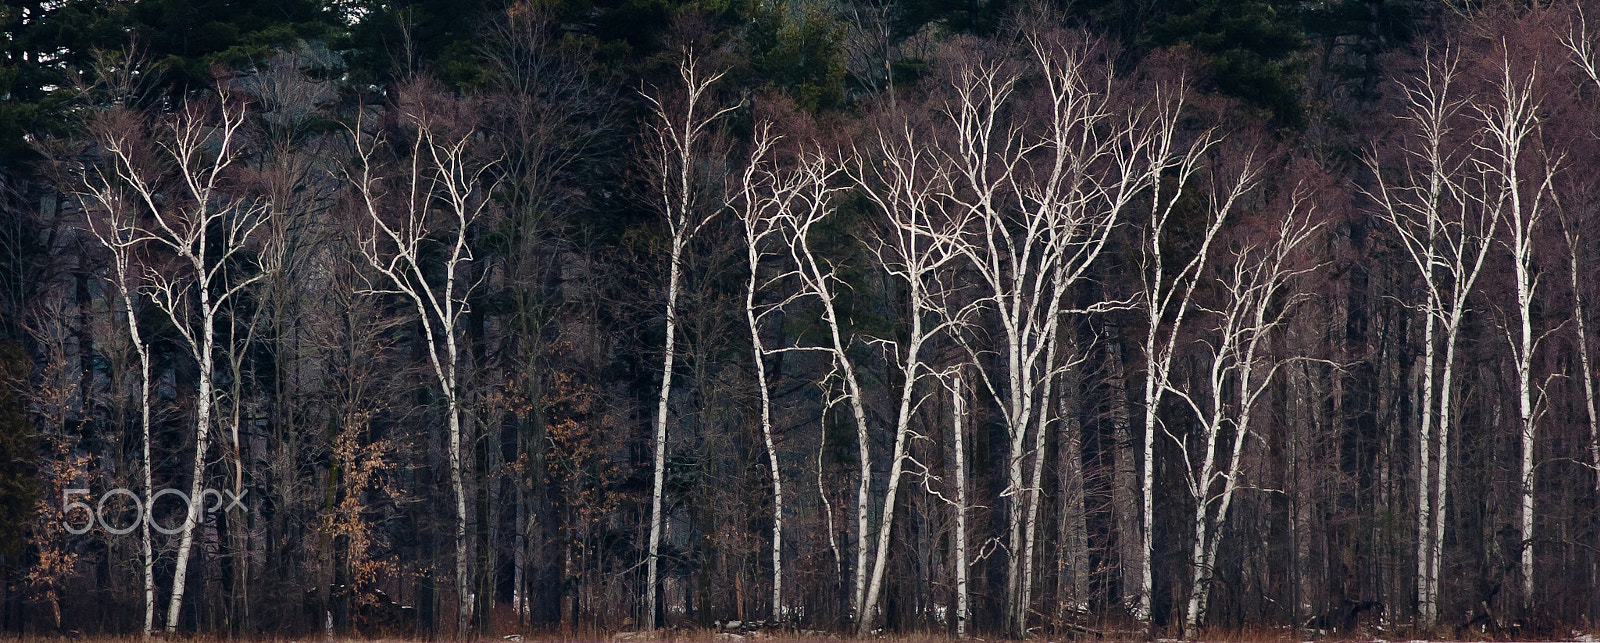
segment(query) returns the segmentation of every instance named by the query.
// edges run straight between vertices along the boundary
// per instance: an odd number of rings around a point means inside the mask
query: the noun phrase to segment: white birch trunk
[[[1136,604],[1129,606],[1135,619],[1148,625],[1151,621],[1155,454],[1159,407],[1167,387],[1177,340],[1201,271],[1205,269],[1211,244],[1226,217],[1226,210],[1213,213],[1194,257],[1169,281],[1166,276],[1162,257],[1168,219],[1200,162],[1200,156],[1217,141],[1204,135],[1185,149],[1178,149],[1175,139],[1186,88],[1178,87],[1174,97],[1171,88],[1157,87],[1157,103],[1149,132],[1143,132],[1148,158],[1144,183],[1152,189],[1148,226],[1144,233],[1141,261],[1142,295],[1147,327],[1143,345],[1146,358],[1146,375],[1143,393],[1143,438],[1141,458],[1141,519],[1139,575]],[[1163,188],[1163,176],[1173,171],[1176,186],[1169,196]]]
[[[1498,208],[1491,208],[1478,219],[1469,218],[1460,183],[1461,162],[1446,151],[1449,123],[1464,103],[1450,96],[1457,61],[1448,51],[1441,57],[1426,55],[1422,72],[1402,87],[1407,100],[1405,119],[1413,129],[1419,147],[1402,150],[1419,168],[1409,167],[1391,185],[1377,157],[1370,154],[1366,162],[1378,183],[1370,194],[1405,246],[1423,286],[1423,361],[1419,381],[1422,389],[1417,464],[1417,612],[1419,629],[1430,632],[1438,620],[1439,580],[1446,523],[1455,351],[1470,294],[1481,269],[1499,217]],[[1459,205],[1461,220],[1446,220],[1444,212]],[[1436,343],[1444,342],[1442,358]],[[1442,324],[1442,339],[1435,327]]]
[[[1432,600],[1432,543],[1428,537],[1432,528],[1429,497],[1429,478],[1430,460],[1434,435],[1434,328],[1435,306],[1438,301],[1438,290],[1432,284],[1431,270],[1423,275],[1427,286],[1426,301],[1422,307],[1422,395],[1421,424],[1418,428],[1416,467],[1418,474],[1416,481],[1416,603],[1422,627],[1433,627],[1438,615]],[[1427,248],[1425,266],[1435,266],[1431,243]],[[1430,230],[1438,218],[1429,218]]]
[[[1019,592],[1016,626],[1019,635],[1027,636],[1028,618],[1030,612],[1035,565],[1035,548],[1046,451],[1046,439],[1048,426],[1046,397],[1041,400],[1039,416],[1032,446],[1033,459],[1030,483],[1027,489],[1028,499],[1024,524],[1022,564],[1022,580]],[[1044,374],[1039,389],[1040,394],[1047,394],[1054,380],[1058,324],[1052,323],[1046,340]],[[1065,296],[1065,292],[1058,288],[1056,300],[1058,301]]]
[[[858,457],[858,479],[856,503],[856,551],[850,607],[859,621],[866,593],[870,530],[869,516],[870,506],[871,461],[869,427],[865,411],[861,385],[854,365],[847,353],[850,344],[846,339],[834,304],[835,298],[834,283],[836,278],[831,265],[818,261],[809,243],[811,226],[819,222],[831,212],[828,208],[820,207],[805,213],[791,214],[784,219],[790,230],[790,252],[806,294],[816,297],[822,309],[822,320],[828,331],[833,362],[844,383],[844,394],[856,430]]]
[[[780,466],[774,440],[770,409],[771,403],[765,373],[764,353],[760,340],[753,313],[748,317],[752,325],[752,335],[758,380],[762,401],[762,425],[764,442],[769,460],[772,479],[773,509],[772,545],[773,584],[772,593],[772,622],[782,622],[784,615],[782,597],[783,575],[782,550],[783,544],[783,495]],[[754,275],[752,271],[751,287],[753,291]],[[753,301],[746,302],[753,305]]]
[[[472,285],[462,286],[465,267],[473,258],[468,243],[469,228],[485,210],[492,187],[483,185],[484,174],[499,160],[480,161],[472,156],[471,146],[478,142],[473,129],[447,135],[445,129],[460,124],[440,121],[424,102],[404,115],[408,125],[416,128],[405,178],[407,191],[401,203],[390,204],[390,195],[380,189],[374,158],[382,138],[367,140],[358,124],[353,130],[357,154],[353,166],[345,168],[345,175],[356,187],[370,227],[359,248],[369,267],[382,276],[387,288],[366,291],[370,294],[397,294],[412,303],[422,325],[427,357],[446,405],[447,455],[455,513],[454,527],[456,610],[456,638],[468,636],[475,603],[470,577],[467,529],[469,521],[462,456],[464,426],[462,417],[459,367],[460,351],[458,335]],[[430,214],[443,210],[448,226],[449,251],[443,259],[444,277],[437,286],[426,277],[422,262],[422,247],[430,237]],[[394,224],[385,212],[393,207],[401,211]]]
[[[653,465],[650,527],[647,556],[647,575],[645,600],[643,605],[645,630],[656,629],[656,612],[658,577],[658,557],[663,517],[662,512],[665,458],[665,445],[667,437],[667,417],[673,367],[675,356],[676,300],[680,276],[680,259],[684,243],[675,234],[671,252],[666,314],[666,336],[662,372],[662,386],[659,395],[653,441]]]
[[[880,517],[872,572],[866,600],[861,611],[857,635],[864,638],[870,635],[880,594],[888,556],[888,546],[892,531],[896,502],[907,453],[915,389],[921,365],[919,355],[924,336],[921,305],[913,303],[911,313],[911,336],[901,370],[905,379],[901,393],[895,433],[895,440],[888,482]],[[913,282],[911,287],[913,302],[922,297],[920,286]]]
[[[221,308],[238,292],[264,277],[263,272],[231,282],[220,266],[240,250],[270,214],[267,207],[246,196],[224,193],[218,186],[229,180],[224,176],[236,158],[239,132],[247,117],[246,109],[222,87],[218,87],[219,105],[215,115],[204,112],[196,103],[185,102],[161,131],[171,139],[158,142],[161,153],[171,160],[174,176],[160,176],[162,169],[132,155],[127,136],[144,136],[145,132],[112,131],[99,142],[110,158],[115,179],[102,173],[97,176],[109,209],[125,189],[137,207],[150,217],[151,226],[139,229],[131,219],[120,224],[137,241],[151,241],[173,252],[185,266],[188,275],[147,273],[153,300],[168,317],[198,366],[194,452],[188,509],[182,526],[165,629],[175,633],[185,591],[188,562],[203,504],[205,457],[208,452],[214,400],[215,352],[215,324]],[[148,400],[148,364],[142,364],[146,404]],[[220,240],[207,240],[210,232],[220,232]],[[169,191],[160,186],[169,179],[175,187]]]
[[[1575,309],[1574,314],[1578,336],[1580,359],[1583,376],[1586,410],[1590,429],[1589,444],[1591,463],[1596,469],[1593,492],[1596,501],[1600,503],[1600,416],[1596,416],[1595,389],[1590,362],[1581,293],[1579,286],[1579,253],[1577,241],[1581,235],[1570,228],[1567,232]],[[1562,40],[1577,65],[1596,87],[1600,87],[1600,60],[1596,56],[1596,48],[1588,34],[1585,16],[1580,11],[1576,24],[1570,24],[1567,36]],[[1600,594],[1600,558],[1591,562],[1591,593]],[[1591,618],[1600,608],[1600,595],[1591,600]],[[1600,530],[1596,531],[1595,542],[1600,546]]]
[[[1488,141],[1480,146],[1491,158],[1483,163],[1497,185],[1486,186],[1485,205],[1492,209],[1509,208],[1509,217],[1503,217],[1510,229],[1511,239],[1509,244],[1516,287],[1518,328],[1514,336],[1508,333],[1517,382],[1521,455],[1520,478],[1520,537],[1521,605],[1524,611],[1531,608],[1535,584],[1533,546],[1535,483],[1535,451],[1539,410],[1535,406],[1532,365],[1538,341],[1533,332],[1533,307],[1537,281],[1533,264],[1537,229],[1543,214],[1542,207],[1551,185],[1552,170],[1546,166],[1542,182],[1529,189],[1523,185],[1523,165],[1530,160],[1524,151],[1529,143],[1537,141],[1541,97],[1535,94],[1533,71],[1524,78],[1514,78],[1511,59],[1507,56],[1502,59],[1495,104],[1477,108]]]
[[[884,219],[873,251],[881,268],[906,285],[909,328],[903,346],[898,340],[875,340],[896,359],[902,381],[895,423],[895,437],[887,487],[879,522],[875,555],[866,598],[858,612],[857,634],[863,638],[871,634],[882,587],[900,482],[909,455],[910,425],[918,401],[917,388],[926,368],[920,357],[924,343],[953,324],[929,291],[930,283],[937,284],[940,269],[955,260],[959,252],[956,236],[967,224],[958,214],[956,219],[933,221],[936,184],[926,178],[927,164],[925,145],[907,127],[894,135],[898,140],[881,131],[877,137],[882,159],[868,159],[859,154],[851,158],[847,172]],[[928,328],[926,318],[945,315]]]
[[[149,512],[153,496],[151,440],[150,431],[150,360],[147,347],[143,345],[135,330],[134,343],[141,347],[139,351],[141,371],[141,394],[142,472],[143,499],[146,515],[140,526],[142,562],[142,577],[144,589],[144,617],[141,636],[148,641],[154,629],[155,605],[154,554],[152,542]],[[136,328],[136,320],[130,311],[130,327]]]
[[[464,637],[470,630],[476,596],[470,589],[467,525],[468,518],[463,476],[461,447],[462,427],[458,402],[453,393],[448,395],[450,478],[456,506],[455,535],[455,578],[457,593],[457,637]],[[449,356],[452,372],[456,361],[454,332],[449,332]],[[453,382],[449,389],[454,390]]]
[[[150,389],[151,362],[148,345],[143,342],[133,305],[132,294],[126,285],[126,269],[119,267],[118,287],[126,306],[126,316],[132,342],[138,354],[140,365],[140,419],[142,448],[141,479],[146,519],[141,521],[140,532],[144,597],[144,619],[140,637],[147,639],[151,637],[154,626],[155,607],[154,556],[148,513],[153,495],[150,423],[151,410]]]
[[[207,284],[202,283],[197,290],[201,314],[201,323],[197,333],[198,337],[189,341],[196,347],[199,359],[196,419],[196,443],[191,475],[188,510],[182,526],[168,607],[165,629],[169,635],[175,634],[185,590],[188,561],[193,544],[195,527],[199,524],[201,509],[204,504],[202,494],[204,483],[205,456],[208,450],[213,395],[212,378],[214,371],[214,328],[216,313],[211,304]],[[195,269],[198,274],[205,274],[206,266],[204,242],[198,244],[202,249],[196,254]]]
[[[1026,38],[1049,105],[1048,122],[1021,121],[1038,116],[1010,114],[1008,106],[1021,75],[1000,58],[964,63],[951,86],[955,99],[945,112],[956,148],[945,155],[955,201],[982,225],[960,244],[990,295],[986,308],[996,319],[1004,342],[995,352],[1003,356],[1004,373],[991,377],[980,369],[981,380],[1003,415],[1008,437],[1007,483],[1003,495],[1007,509],[1006,630],[1016,636],[1025,635],[1030,612],[1047,415],[1044,408],[1056,373],[1054,344],[1063,298],[1096,260],[1121,212],[1141,180],[1126,161],[1134,156],[1124,124],[1101,130],[1096,123],[1113,121],[1104,94],[1090,86],[1088,51],[1055,43],[1030,33]],[[975,357],[979,350],[962,338],[963,345]],[[1037,174],[1024,168],[1037,162]]]
[[[650,533],[646,563],[646,588],[643,608],[647,631],[657,627],[656,607],[659,582],[658,563],[663,517],[663,499],[668,415],[675,350],[677,297],[681,282],[682,256],[689,242],[720,210],[720,204],[702,216],[697,213],[695,165],[704,153],[699,143],[714,123],[736,107],[706,110],[707,92],[726,72],[703,74],[700,69],[700,61],[692,51],[686,50],[678,69],[684,92],[679,102],[648,94],[644,97],[652,106],[653,123],[649,126],[657,144],[650,159],[658,181],[657,194],[671,234],[662,377],[654,431],[652,490]]]
[[[785,205],[788,193],[765,165],[772,142],[770,131],[764,124],[759,130],[751,157],[745,171],[742,185],[743,199],[743,219],[748,270],[745,293],[744,310],[751,341],[752,356],[760,399],[760,418],[763,440],[769,462],[772,479],[773,519],[771,554],[773,567],[771,619],[775,624],[783,620],[782,586],[783,582],[782,565],[783,501],[780,465],[774,440],[771,413],[771,397],[765,369],[766,350],[762,341],[755,297],[759,284],[759,275],[762,252],[761,246],[766,236],[779,230],[774,224],[769,207]],[[776,192],[769,196],[765,190]]]
[[[956,596],[955,628],[957,639],[965,639],[967,635],[967,622],[969,618],[968,558],[966,537],[967,533],[967,507],[965,449],[965,401],[961,379],[958,375],[953,381],[952,396],[952,421],[954,437],[956,502],[954,508],[956,515],[955,551],[954,555]]]
[[[1287,320],[1301,297],[1290,290],[1292,279],[1310,270],[1292,267],[1293,253],[1308,241],[1320,226],[1310,223],[1309,197],[1297,187],[1276,239],[1260,255],[1248,247],[1235,258],[1231,272],[1219,285],[1225,295],[1215,338],[1207,343],[1214,347],[1209,370],[1207,404],[1201,405],[1192,393],[1173,388],[1172,392],[1184,400],[1200,422],[1204,454],[1197,473],[1184,445],[1187,485],[1195,505],[1192,522],[1191,585],[1184,627],[1185,638],[1194,639],[1205,620],[1218,550],[1233,499],[1238,492],[1245,447],[1249,443],[1254,406],[1287,359],[1263,354],[1262,342]],[[1230,441],[1222,442],[1223,427],[1233,425]],[[1219,480],[1223,484],[1220,493],[1211,491]],[[1235,383],[1231,402],[1228,394],[1229,382]],[[1265,369],[1263,377],[1255,378],[1257,368]]]
[[[141,638],[150,639],[155,625],[155,600],[154,559],[149,512],[153,495],[151,437],[150,433],[151,405],[150,390],[151,358],[148,346],[143,339],[134,302],[135,287],[130,286],[133,249],[149,240],[148,236],[140,233],[134,216],[125,209],[121,191],[103,172],[95,171],[85,185],[86,191],[82,196],[87,228],[111,253],[115,277],[114,284],[125,307],[124,313],[131,343],[139,360],[139,377],[141,452],[140,483],[142,487],[143,518],[140,522],[141,575],[143,584],[144,612]]]

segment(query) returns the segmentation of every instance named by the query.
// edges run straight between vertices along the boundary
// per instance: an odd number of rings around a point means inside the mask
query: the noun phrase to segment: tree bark
[[[966,411],[962,380],[959,376],[952,381],[952,421],[955,461],[956,531],[954,537],[954,559],[956,598],[955,627],[957,639],[966,639],[969,614],[968,558],[967,545],[967,491],[965,453],[965,421]]]
[[[681,259],[684,241],[675,233],[670,257],[666,315],[666,334],[662,372],[662,384],[659,396],[653,441],[653,463],[650,528],[648,546],[646,594],[643,607],[646,630],[653,630],[657,627],[656,610],[658,583],[658,558],[663,516],[662,511],[667,431],[667,416],[675,352],[676,304],[681,268]]]

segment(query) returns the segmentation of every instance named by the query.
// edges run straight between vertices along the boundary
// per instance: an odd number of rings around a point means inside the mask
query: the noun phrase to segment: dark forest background
[[[725,626],[1002,637],[1199,636],[1248,629],[1302,636],[1567,636],[1600,618],[1600,427],[1590,355],[1600,288],[1600,33],[1579,2],[1358,0],[523,0],[0,0],[0,628],[17,633],[441,636]]]

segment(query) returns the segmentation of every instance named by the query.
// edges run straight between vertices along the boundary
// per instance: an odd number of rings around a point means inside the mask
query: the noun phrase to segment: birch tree
[[[1542,98],[1539,94],[1537,68],[1518,75],[1508,50],[1504,52],[1492,86],[1493,94],[1474,108],[1483,124],[1484,137],[1476,146],[1483,156],[1473,160],[1483,182],[1481,195],[1474,191],[1468,192],[1506,226],[1510,238],[1505,244],[1511,255],[1516,302],[1516,329],[1507,331],[1507,340],[1512,353],[1517,387],[1521,453],[1520,464],[1520,541],[1521,603],[1524,610],[1530,608],[1535,585],[1533,546],[1535,474],[1535,445],[1539,420],[1543,410],[1543,387],[1534,381],[1533,360],[1542,336],[1534,336],[1534,300],[1539,283],[1533,262],[1539,228],[1559,161],[1547,157],[1541,138],[1540,114]]]
[[[1417,470],[1417,597],[1419,625],[1426,631],[1437,623],[1439,578],[1445,521],[1454,374],[1458,342],[1470,295],[1483,266],[1500,210],[1469,210],[1462,187],[1464,162],[1452,129],[1466,102],[1450,95],[1457,73],[1457,59],[1448,51],[1441,56],[1426,54],[1420,74],[1401,84],[1403,137],[1399,170],[1387,169],[1374,151],[1365,158],[1376,185],[1367,195],[1377,204],[1378,214],[1394,229],[1422,285],[1423,352],[1420,379],[1422,390],[1419,424]]]
[[[952,423],[955,473],[954,477],[956,526],[954,537],[954,557],[956,600],[955,626],[957,639],[966,639],[969,616],[969,558],[967,540],[967,518],[968,508],[965,448],[966,435],[965,424],[967,414],[963,378],[959,375],[951,379]]]
[[[792,268],[763,280],[761,276],[761,261],[770,254],[764,247],[796,230],[804,231],[833,207],[832,199],[839,188],[833,184],[833,176],[839,171],[821,154],[801,151],[787,166],[778,159],[776,149],[780,137],[772,133],[772,124],[763,122],[758,127],[751,155],[740,181],[739,210],[744,229],[746,257],[748,269],[745,292],[745,314],[750,333],[761,404],[761,427],[773,482],[773,524],[772,541],[773,581],[773,621],[782,620],[782,550],[783,498],[780,469],[771,416],[771,393],[765,369],[767,354],[811,350],[816,347],[793,346],[768,348],[761,336],[762,321],[770,315],[782,312],[790,303],[816,295],[810,288],[801,288],[772,304],[757,306],[756,295],[765,285],[789,279],[798,273]]]
[[[143,119],[132,114],[124,126],[102,129],[97,142],[110,158],[115,179],[138,206],[143,223],[137,236],[170,252],[178,267],[171,270],[146,269],[145,284],[152,301],[170,320],[182,346],[197,363],[193,455],[187,513],[181,527],[165,626],[167,633],[175,632],[185,592],[189,559],[200,517],[216,395],[217,324],[234,297],[267,275],[249,267],[248,251],[254,234],[271,214],[261,200],[240,191],[234,166],[243,151],[247,112],[243,101],[234,97],[224,85],[217,89],[215,102],[197,99],[185,100],[177,113],[156,125],[156,134],[145,140]]]
[[[1205,220],[1188,241],[1196,244],[1194,254],[1181,263],[1177,272],[1169,275],[1164,254],[1168,245],[1175,242],[1168,227],[1176,208],[1202,164],[1204,154],[1220,140],[1212,131],[1203,132],[1186,145],[1178,139],[1187,88],[1180,83],[1177,87],[1158,85],[1148,120],[1140,124],[1144,143],[1144,171],[1149,187],[1149,214],[1139,238],[1140,295],[1146,326],[1143,349],[1146,360],[1146,374],[1143,392],[1143,437],[1141,461],[1141,518],[1140,577],[1134,604],[1129,606],[1136,619],[1147,624],[1151,617],[1155,463],[1153,446],[1157,437],[1159,407],[1172,379],[1172,363],[1183,326],[1190,312],[1193,294],[1209,261],[1212,246],[1231,210],[1209,207]]]
[[[1572,296],[1574,329],[1579,366],[1582,371],[1581,382],[1588,433],[1588,449],[1591,463],[1600,473],[1600,415],[1597,415],[1596,390],[1587,335],[1587,324],[1583,292],[1582,276],[1586,274],[1586,263],[1581,256],[1583,239],[1579,223],[1562,215],[1561,223],[1568,250],[1567,264]],[[1600,565],[1591,564],[1591,584],[1600,581]],[[1596,498],[1600,498],[1600,475],[1598,473],[1591,489]]]
[[[153,494],[151,448],[151,350],[141,331],[135,306],[142,281],[136,271],[140,267],[135,256],[150,237],[140,229],[136,206],[119,180],[98,167],[87,167],[83,191],[80,195],[86,220],[85,227],[110,254],[112,273],[109,279],[123,305],[124,320],[139,361],[139,389],[140,417],[142,506],[149,511]],[[141,574],[143,585],[144,611],[141,637],[148,639],[154,630],[155,606],[154,556],[149,519],[140,521]],[[117,140],[117,134],[102,131],[102,140]]]
[[[1319,227],[1308,220],[1314,206],[1305,192],[1297,187],[1275,236],[1262,246],[1247,245],[1232,253],[1232,264],[1217,281],[1223,301],[1216,310],[1208,311],[1216,320],[1216,327],[1205,338],[1207,368],[1203,374],[1204,391],[1195,391],[1172,382],[1167,389],[1194,415],[1198,428],[1189,436],[1179,436],[1168,430],[1163,431],[1183,451],[1184,484],[1195,507],[1191,523],[1191,581],[1184,625],[1184,638],[1194,639],[1206,615],[1220,542],[1235,495],[1240,489],[1245,450],[1254,437],[1251,422],[1261,397],[1267,393],[1280,367],[1289,361],[1273,355],[1267,341],[1273,331],[1284,324],[1303,295],[1293,292],[1294,280],[1309,269],[1295,265],[1296,255]],[[1227,209],[1250,188],[1248,169],[1223,198]]]
[[[684,254],[694,236],[720,212],[720,204],[705,205],[701,196],[703,182],[698,166],[708,151],[713,126],[738,106],[714,107],[711,89],[726,71],[706,72],[704,61],[691,50],[686,50],[677,70],[682,86],[669,93],[659,90],[644,96],[650,106],[649,135],[651,147],[648,162],[654,179],[657,204],[668,223],[670,238],[662,375],[654,432],[650,530],[646,567],[645,629],[655,630],[658,583],[658,556],[661,537],[668,412],[676,350],[677,308]]]
[[[1590,465],[1595,469],[1591,495],[1600,503],[1600,417],[1596,410],[1594,373],[1591,364],[1587,337],[1585,312],[1580,276],[1587,273],[1582,267],[1581,251],[1582,229],[1578,221],[1563,217],[1562,224],[1569,251],[1568,263],[1574,306],[1573,314],[1580,364],[1583,374],[1582,380],[1589,434]],[[1600,89],[1600,50],[1587,32],[1586,19],[1580,9],[1575,24],[1571,24],[1562,42],[1576,65],[1595,88]],[[1600,558],[1591,563],[1591,591],[1600,586]],[[1594,538],[1600,545],[1600,529]]]
[[[455,512],[454,531],[457,637],[468,635],[475,599],[470,579],[467,528],[470,520],[464,478],[461,342],[468,297],[478,282],[468,273],[473,256],[469,243],[471,229],[491,205],[486,174],[497,161],[479,151],[477,133],[462,105],[435,105],[428,85],[418,83],[415,96],[400,107],[409,140],[394,141],[399,157],[394,168],[381,166],[380,149],[390,142],[383,132],[367,134],[359,121],[351,131],[355,153],[353,161],[343,172],[354,187],[366,228],[359,242],[359,253],[378,278],[367,290],[368,294],[398,296],[413,305],[423,329],[421,338],[445,408],[448,467]],[[394,176],[384,175],[390,169],[399,172]]]
[[[763,246],[772,235],[781,232],[770,209],[780,203],[782,197],[768,192],[777,190],[771,184],[773,170],[770,166],[773,140],[769,125],[764,125],[758,133],[751,156],[742,177],[740,200],[748,272],[745,289],[744,312],[751,340],[753,361],[760,400],[760,422],[772,479],[773,519],[771,552],[773,569],[772,588],[772,619],[776,622],[782,619],[782,539],[783,501],[780,466],[773,436],[771,412],[771,396],[766,373],[766,352],[761,335],[761,318],[772,311],[770,307],[758,313],[756,295],[759,287]]]
[[[867,559],[870,553],[869,534],[871,467],[870,434],[860,378],[849,351],[855,339],[840,316],[836,306],[839,289],[843,284],[837,273],[837,263],[812,246],[814,231],[835,212],[833,204],[826,199],[813,198],[806,200],[806,207],[789,208],[782,211],[787,249],[799,285],[798,294],[808,299],[814,298],[820,307],[822,324],[827,328],[829,343],[821,349],[830,354],[832,365],[831,377],[837,376],[842,382],[842,400],[848,404],[857,439],[858,475],[856,506],[856,556],[852,579],[851,608],[859,619],[867,588]],[[812,173],[830,174],[838,170],[827,169],[828,160],[818,155],[808,159]],[[813,182],[813,190],[820,184]]]
[[[870,249],[881,269],[905,288],[905,336],[872,340],[894,364],[895,375],[900,378],[889,473],[878,522],[872,569],[865,600],[858,611],[857,632],[862,638],[871,634],[882,589],[898,493],[908,454],[912,418],[923,397],[918,394],[918,384],[929,372],[921,354],[929,339],[945,331],[959,319],[941,306],[942,271],[960,256],[959,232],[967,223],[959,208],[953,215],[940,206],[937,190],[943,180],[931,175],[938,172],[931,154],[909,123],[902,123],[899,132],[878,131],[874,157],[856,151],[847,162],[846,173],[881,217]]]
[[[960,246],[985,284],[990,310],[1001,330],[1004,373],[995,378],[980,370],[980,379],[1000,409],[1008,430],[1008,536],[1007,627],[1015,636],[1025,633],[1033,582],[1033,563],[1043,468],[1047,394],[1057,371],[1056,332],[1065,297],[1099,255],[1121,211],[1130,202],[1142,179],[1132,172],[1127,123],[1115,119],[1108,105],[1109,87],[1089,75],[1090,54],[1086,47],[1067,45],[1033,33],[1027,40],[1049,110],[1042,128],[1014,113],[1013,98],[1021,75],[1010,61],[999,57],[964,61],[955,69],[951,97],[942,108],[955,142],[947,160],[953,180],[952,198],[979,222],[974,238]]]

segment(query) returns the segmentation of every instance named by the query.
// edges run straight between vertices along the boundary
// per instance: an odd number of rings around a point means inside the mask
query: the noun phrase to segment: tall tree
[[[470,520],[463,471],[464,419],[462,405],[462,340],[468,297],[480,281],[468,272],[473,256],[469,241],[473,227],[492,206],[486,174],[499,159],[483,153],[474,121],[473,104],[439,95],[427,81],[419,80],[410,86],[397,107],[407,140],[394,142],[394,163],[387,165],[379,155],[389,140],[385,131],[367,132],[360,120],[350,128],[356,155],[344,173],[357,192],[365,231],[358,250],[377,278],[368,293],[399,296],[414,306],[423,330],[422,339],[431,369],[444,399],[450,486],[455,503],[454,562],[457,608],[456,637],[468,636],[475,602],[469,573],[468,526]]]
[[[1216,279],[1222,301],[1211,314],[1216,324],[1205,337],[1207,367],[1200,377],[1190,377],[1190,382],[1203,381],[1202,391],[1174,383],[1169,389],[1194,415],[1198,425],[1193,441],[1166,431],[1180,448],[1186,477],[1184,483],[1194,503],[1190,561],[1192,575],[1184,624],[1184,638],[1195,639],[1205,618],[1216,570],[1217,554],[1236,494],[1243,486],[1245,448],[1257,437],[1251,421],[1281,368],[1292,360],[1275,354],[1270,345],[1271,332],[1284,324],[1305,295],[1294,290],[1296,279],[1309,270],[1298,255],[1321,226],[1310,220],[1315,208],[1308,195],[1297,185],[1272,239],[1244,241],[1232,254],[1233,263]],[[1222,188],[1223,202],[1246,198],[1260,172],[1249,157],[1238,181]]]
[[[671,247],[669,256],[662,377],[655,422],[646,592],[644,605],[646,629],[656,628],[659,550],[663,521],[663,500],[668,416],[676,347],[678,300],[685,253],[691,241],[725,206],[705,201],[706,182],[701,166],[713,148],[714,125],[738,106],[716,106],[712,88],[727,72],[705,70],[706,63],[694,50],[686,48],[677,69],[682,86],[645,95],[651,106],[649,161],[657,204],[668,223]]]
[[[153,496],[151,438],[151,350],[140,329],[136,303],[142,281],[136,271],[140,267],[136,253],[151,238],[140,230],[137,206],[131,202],[122,184],[99,168],[88,169],[81,196],[88,232],[110,252],[113,275],[109,277],[121,300],[128,332],[139,361],[139,422],[142,453],[141,464],[142,505],[148,512]],[[141,637],[148,639],[154,627],[155,607],[154,556],[149,520],[141,520],[139,524],[145,611]],[[113,119],[104,126],[116,127]]]
[[[1195,248],[1187,258],[1177,257],[1178,270],[1169,276],[1166,249],[1177,242],[1170,227],[1181,202],[1191,187],[1190,182],[1202,170],[1205,153],[1219,141],[1211,131],[1204,132],[1185,145],[1179,129],[1189,88],[1181,86],[1158,86],[1148,121],[1142,127],[1145,183],[1150,187],[1149,216],[1139,238],[1140,297],[1146,326],[1143,344],[1146,368],[1143,396],[1143,435],[1141,463],[1141,521],[1140,578],[1133,604],[1129,606],[1138,621],[1150,623],[1153,586],[1154,512],[1156,463],[1155,452],[1160,406],[1173,378],[1173,363],[1185,322],[1192,311],[1194,294],[1208,265],[1213,244],[1236,203],[1232,199],[1209,203],[1189,243]]]
[[[1478,189],[1467,192],[1506,225],[1510,238],[1506,245],[1511,254],[1516,302],[1516,332],[1507,332],[1516,378],[1521,453],[1520,462],[1520,539],[1521,603],[1523,611],[1531,608],[1535,583],[1533,542],[1535,486],[1535,444],[1544,395],[1543,386],[1534,380],[1533,361],[1542,335],[1534,336],[1535,297],[1538,284],[1534,256],[1541,222],[1552,190],[1552,182],[1559,160],[1550,157],[1541,135],[1540,115],[1544,108],[1538,68],[1520,69],[1527,61],[1512,62],[1510,50],[1505,50],[1491,85],[1493,94],[1474,106],[1483,127],[1485,140],[1478,144],[1485,157],[1474,162],[1483,174],[1480,196]]]
[[[900,484],[908,457],[913,417],[923,398],[918,383],[930,373],[923,351],[928,342],[962,321],[960,311],[950,310],[942,294],[949,286],[948,267],[960,258],[960,233],[968,224],[971,216],[959,210],[952,213],[938,206],[938,190],[941,186],[931,155],[909,123],[900,123],[898,130],[879,130],[871,158],[859,150],[847,161],[846,172],[880,216],[870,248],[881,270],[904,287],[906,327],[903,336],[873,339],[893,363],[899,387],[887,486],[881,505],[872,569],[866,596],[858,613],[857,636],[865,637],[871,634],[883,585]]]
[[[184,101],[178,113],[151,124],[148,116],[130,109],[107,116],[94,133],[97,143],[109,157],[110,172],[100,175],[101,189],[110,196],[123,189],[140,210],[141,228],[130,239],[146,239],[167,251],[176,263],[174,270],[147,269],[147,286],[154,304],[166,315],[197,365],[193,453],[187,511],[176,556],[165,628],[170,633],[176,630],[185,593],[190,555],[200,519],[216,397],[218,323],[244,290],[268,277],[249,256],[262,241],[256,234],[272,214],[264,201],[241,185],[238,162],[246,152],[245,129],[249,117],[244,102],[223,83],[217,87],[214,99],[198,98]],[[109,184],[113,172],[117,185]]]
[[[1396,170],[1388,170],[1376,153],[1369,153],[1365,161],[1377,184],[1370,195],[1377,204],[1380,216],[1395,230],[1422,284],[1423,353],[1420,378],[1422,387],[1417,462],[1417,599],[1419,623],[1425,630],[1433,628],[1438,618],[1439,572],[1443,551],[1450,437],[1455,363],[1468,301],[1486,259],[1501,210],[1468,208],[1462,185],[1463,153],[1453,127],[1465,101],[1452,95],[1458,60],[1448,51],[1442,55],[1426,54],[1421,73],[1401,85],[1403,105],[1403,138]],[[1436,360],[1440,340],[1443,344],[1443,355]]]

